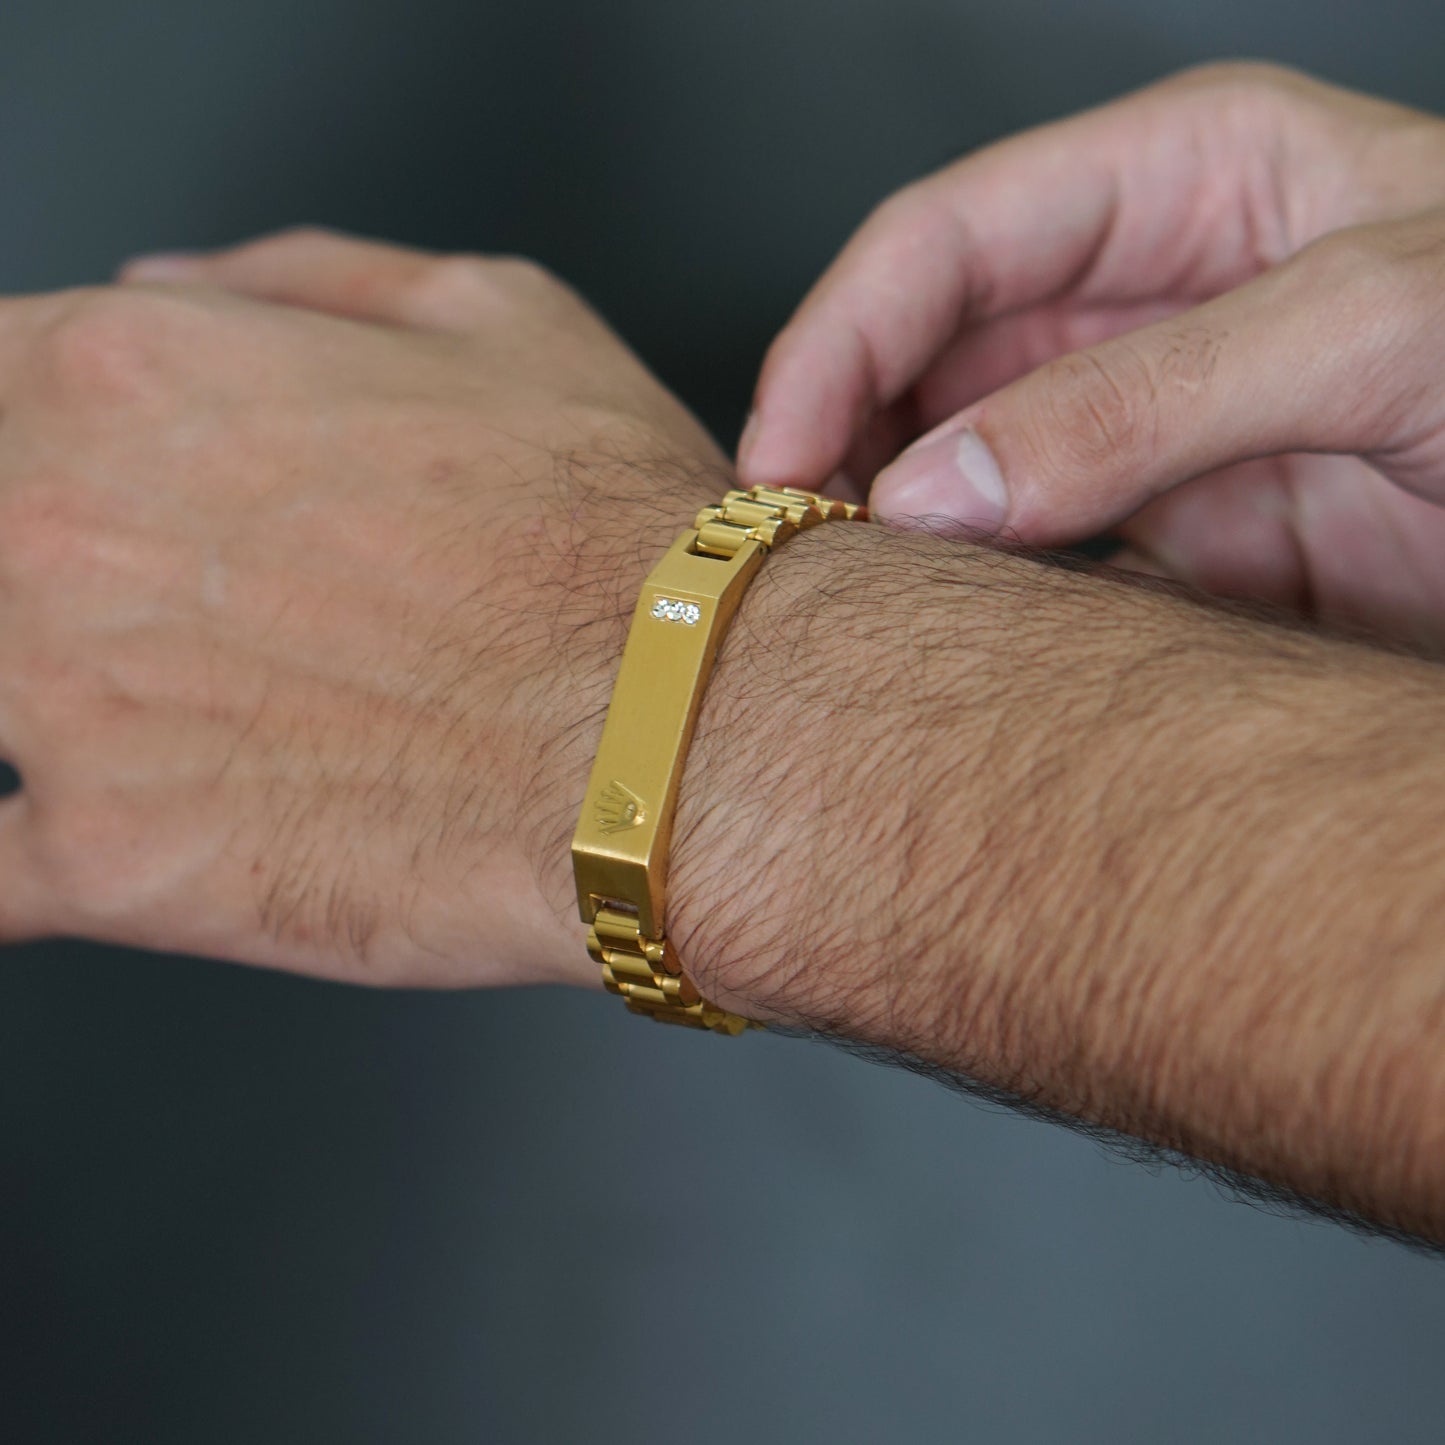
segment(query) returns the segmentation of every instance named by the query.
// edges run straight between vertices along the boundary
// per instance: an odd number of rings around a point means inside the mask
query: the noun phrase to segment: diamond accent
[[[690,626],[696,625],[701,617],[701,609],[698,604],[659,596],[652,606],[651,615],[658,620],[681,623]]]

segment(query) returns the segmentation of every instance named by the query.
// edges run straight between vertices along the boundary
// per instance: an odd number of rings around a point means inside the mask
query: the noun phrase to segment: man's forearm
[[[683,788],[672,878],[673,931],[686,961],[721,1003],[905,1052],[1035,1102],[1251,1174],[1401,1228],[1445,1238],[1445,1051],[1440,1050],[1445,916],[1436,862],[1445,816],[1445,769],[1434,743],[1445,717],[1445,685],[1434,666],[1225,614],[1114,579],[1066,572],[1022,558],[869,528],[829,528],[803,538],[768,563],[744,605],[711,686]]]

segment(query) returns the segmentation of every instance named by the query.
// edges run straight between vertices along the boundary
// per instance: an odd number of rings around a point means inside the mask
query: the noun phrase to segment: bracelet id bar
[[[599,910],[633,915],[641,938],[660,941],[664,938],[666,873],[677,790],[705,688],[726,630],[764,553],[758,542],[746,541],[730,559],[697,553],[697,532],[681,536],[654,568],[641,589],[572,848],[580,914],[585,924],[595,924]]]
[[[767,552],[799,531],[829,520],[866,518],[865,509],[801,491],[761,488],[728,492],[721,503],[704,509],[645,579],[635,611],[572,848],[579,909],[588,930],[588,948],[609,991],[621,995],[630,1010],[660,1021],[735,1035],[758,1024],[703,1000],[664,933],[667,869],[678,788],[706,686],[722,642],[746,590]]]

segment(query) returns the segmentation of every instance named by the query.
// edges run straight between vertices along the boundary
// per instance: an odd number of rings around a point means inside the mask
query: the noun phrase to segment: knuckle
[[[845,269],[871,259],[887,258],[905,274],[933,253],[959,250],[962,264],[971,264],[976,241],[945,197],[960,169],[970,164],[967,156],[952,167],[905,186],[877,205],[844,253],[841,265]],[[975,297],[975,305],[985,305],[984,297]]]
[[[1376,226],[1359,226],[1334,231],[1299,251],[1292,268],[1317,284],[1331,285],[1348,284],[1375,274],[1384,254]]]
[[[929,187],[929,178],[908,183],[892,193],[876,205],[864,222],[864,228],[871,233],[891,230],[897,226],[907,227],[932,209]]]
[[[36,341],[40,375],[67,400],[132,402],[148,390],[158,362],[170,339],[174,304],[169,298],[117,289],[80,292],[60,312]]]
[[[1233,152],[1241,157],[1268,156],[1274,143],[1271,138],[1279,136],[1302,101],[1320,85],[1301,72],[1273,62],[1248,60],[1205,63],[1174,75],[1146,94],[1160,94],[1179,107],[1181,116],[1197,135],[1196,144],[1205,144],[1203,137],[1211,136],[1232,142]]]
[[[1421,301],[1435,298],[1440,293],[1442,256],[1445,252],[1445,234],[1438,225],[1425,229],[1408,224],[1379,224],[1353,227],[1333,232],[1300,251],[1290,266],[1308,299],[1330,298],[1332,306],[1347,306],[1362,313],[1361,320],[1387,315],[1393,321],[1401,310],[1418,311]]]
[[[457,252],[422,262],[405,287],[404,306],[419,319],[435,323],[511,310],[519,306],[553,306],[570,303],[574,294],[539,263],[519,256],[485,256]]]
[[[264,248],[274,250],[310,249],[320,245],[329,244],[338,239],[340,233],[330,228],[312,223],[302,223],[289,226],[260,237],[238,248],[243,251]]]
[[[275,257],[307,252],[335,241],[339,233],[320,225],[304,223],[289,226],[244,241],[219,254],[219,258],[233,260],[260,256]]]
[[[492,289],[485,259],[467,254],[453,254],[423,261],[403,285],[401,299],[407,310],[424,320],[443,322],[453,319],[459,314],[471,313],[492,301]]]
[[[508,254],[495,256],[481,263],[488,271],[493,282],[505,291],[534,294],[540,292],[563,291],[567,289],[545,266],[529,257]]]
[[[1287,302],[1297,314],[1328,316],[1328,330],[1319,329],[1349,374],[1331,424],[1352,450],[1389,446],[1431,410],[1429,385],[1420,379],[1430,374],[1438,349],[1438,330],[1445,321],[1445,227],[1436,216],[1353,228],[1332,233],[1301,251],[1289,265]]]
[[[1273,97],[1295,91],[1304,78],[1302,72],[1277,62],[1253,59],[1212,61],[1185,68],[1162,83],[1166,86],[1207,92],[1212,100],[1222,97]]]

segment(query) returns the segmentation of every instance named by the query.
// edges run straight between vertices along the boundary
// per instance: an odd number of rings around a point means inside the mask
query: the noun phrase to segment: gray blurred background
[[[0,1442],[703,1442],[1438,1442],[1445,1434],[1445,1266],[1400,1248],[1222,1200],[1208,1183],[1118,1163],[1090,1143],[812,1045],[763,1036],[731,1043],[646,1026],[601,997],[380,995],[212,964],[65,944],[10,951],[0,963]],[[725,6],[676,0],[244,0],[224,6],[163,0],[4,0],[0,12],[0,290],[100,280],[131,251],[226,241],[304,219],[434,246],[527,251],[577,283],[730,445],[766,340],[871,203],[961,150],[1207,57],[1266,55],[1430,108],[1445,108],[1445,18],[1438,2],[1199,0],[734,0]]]

